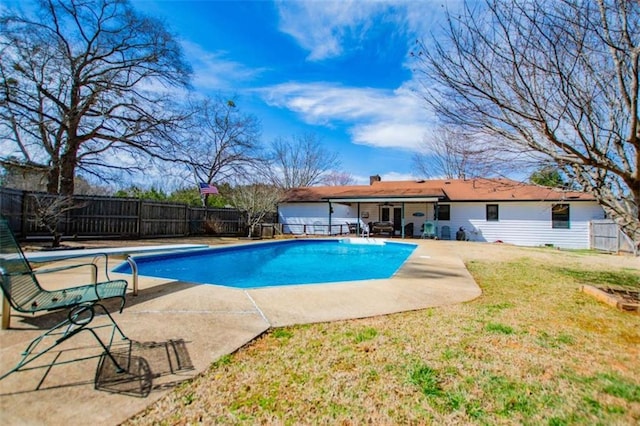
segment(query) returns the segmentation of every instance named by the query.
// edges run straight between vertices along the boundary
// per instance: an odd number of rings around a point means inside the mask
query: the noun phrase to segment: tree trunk
[[[60,169],[59,164],[60,164],[59,160],[52,160],[52,165],[48,171],[47,180],[47,192],[51,194],[59,194],[59,185]]]
[[[77,163],[77,149],[69,148],[69,150],[58,159],[52,160],[52,165],[49,170],[47,178],[47,192],[51,194],[64,195],[73,195],[74,191],[75,175],[75,170]]]
[[[61,243],[62,233],[61,233],[56,230],[56,231],[53,232],[53,235],[52,248],[56,248],[60,247]]]
[[[60,186],[59,195],[68,195],[70,196],[74,194],[75,173],[75,169],[77,165],[77,155],[80,145],[77,141],[70,140],[68,143],[68,148],[61,158],[60,177]]]
[[[636,217],[637,221],[629,227],[634,227],[630,229],[628,234],[631,238],[635,244],[637,252],[640,252],[640,181],[636,181],[632,188],[632,196],[635,202],[636,210]]]

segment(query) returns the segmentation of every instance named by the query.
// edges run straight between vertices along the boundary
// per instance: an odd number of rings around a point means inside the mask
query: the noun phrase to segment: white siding
[[[604,213],[601,207],[594,202],[563,202],[570,205],[570,227],[566,229],[552,229],[551,209],[554,202],[483,202],[481,203],[451,203],[451,222],[439,221],[438,226],[450,225],[453,237],[460,226],[464,227],[471,240],[493,242],[500,241],[511,244],[527,246],[536,246],[551,245],[562,248],[589,248],[589,220],[604,218]],[[499,211],[499,221],[486,221],[486,204],[497,204]]]
[[[279,222],[283,224],[283,233],[302,234],[325,235],[329,234],[329,202],[316,202],[314,203],[300,203],[280,204],[278,210]],[[334,203],[330,205],[333,209],[331,216],[331,234],[345,234],[349,233],[347,224],[357,222],[357,212],[356,208],[346,205]]]
[[[367,203],[360,203],[360,211],[361,217],[364,222],[372,222],[379,221],[379,208],[377,204]],[[354,215],[357,215],[357,204],[353,204],[353,208],[355,212]]]

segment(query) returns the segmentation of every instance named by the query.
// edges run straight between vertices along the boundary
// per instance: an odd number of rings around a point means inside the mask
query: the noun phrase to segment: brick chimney
[[[381,180],[381,179],[380,175],[373,175],[375,176],[370,176],[370,185],[373,185],[374,182],[380,182]]]

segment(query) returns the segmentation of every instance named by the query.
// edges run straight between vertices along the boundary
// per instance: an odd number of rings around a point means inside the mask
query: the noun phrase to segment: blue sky
[[[435,121],[415,92],[416,86],[409,53],[416,39],[426,37],[443,23],[444,10],[459,7],[459,0],[357,1],[220,1],[132,0],[133,5],[142,12],[162,19],[181,42],[186,56],[194,70],[193,87],[202,94],[237,96],[237,106],[244,112],[254,114],[261,122],[264,142],[308,132],[317,134],[328,149],[339,152],[343,171],[350,173],[360,183],[367,183],[370,175],[379,174],[386,180],[413,179],[412,156]]]

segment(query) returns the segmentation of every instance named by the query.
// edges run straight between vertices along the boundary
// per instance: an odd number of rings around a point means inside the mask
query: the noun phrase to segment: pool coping
[[[130,339],[142,342],[164,342],[181,340],[188,350],[193,369],[175,372],[154,379],[154,387],[148,397],[143,398],[95,390],[96,359],[54,367],[47,372],[40,369],[16,373],[0,381],[0,409],[4,424],[55,424],[73,421],[79,418],[91,419],[93,424],[108,425],[119,424],[161,398],[178,383],[203,372],[220,357],[234,352],[271,328],[290,325],[363,318],[465,302],[477,298],[482,293],[460,259],[451,250],[453,246],[430,240],[410,240],[417,248],[392,278],[384,280],[370,280],[319,285],[312,284],[254,289],[237,289],[214,285],[203,285],[140,277],[140,295],[127,297],[127,304],[122,314],[114,314],[116,320]],[[20,315],[13,312],[13,329],[0,331],[0,371],[8,371],[28,341],[37,335],[42,318]],[[74,356],[80,352],[94,355],[100,352],[88,333],[84,333],[60,345],[64,356]],[[112,273],[113,278],[130,276]]]

